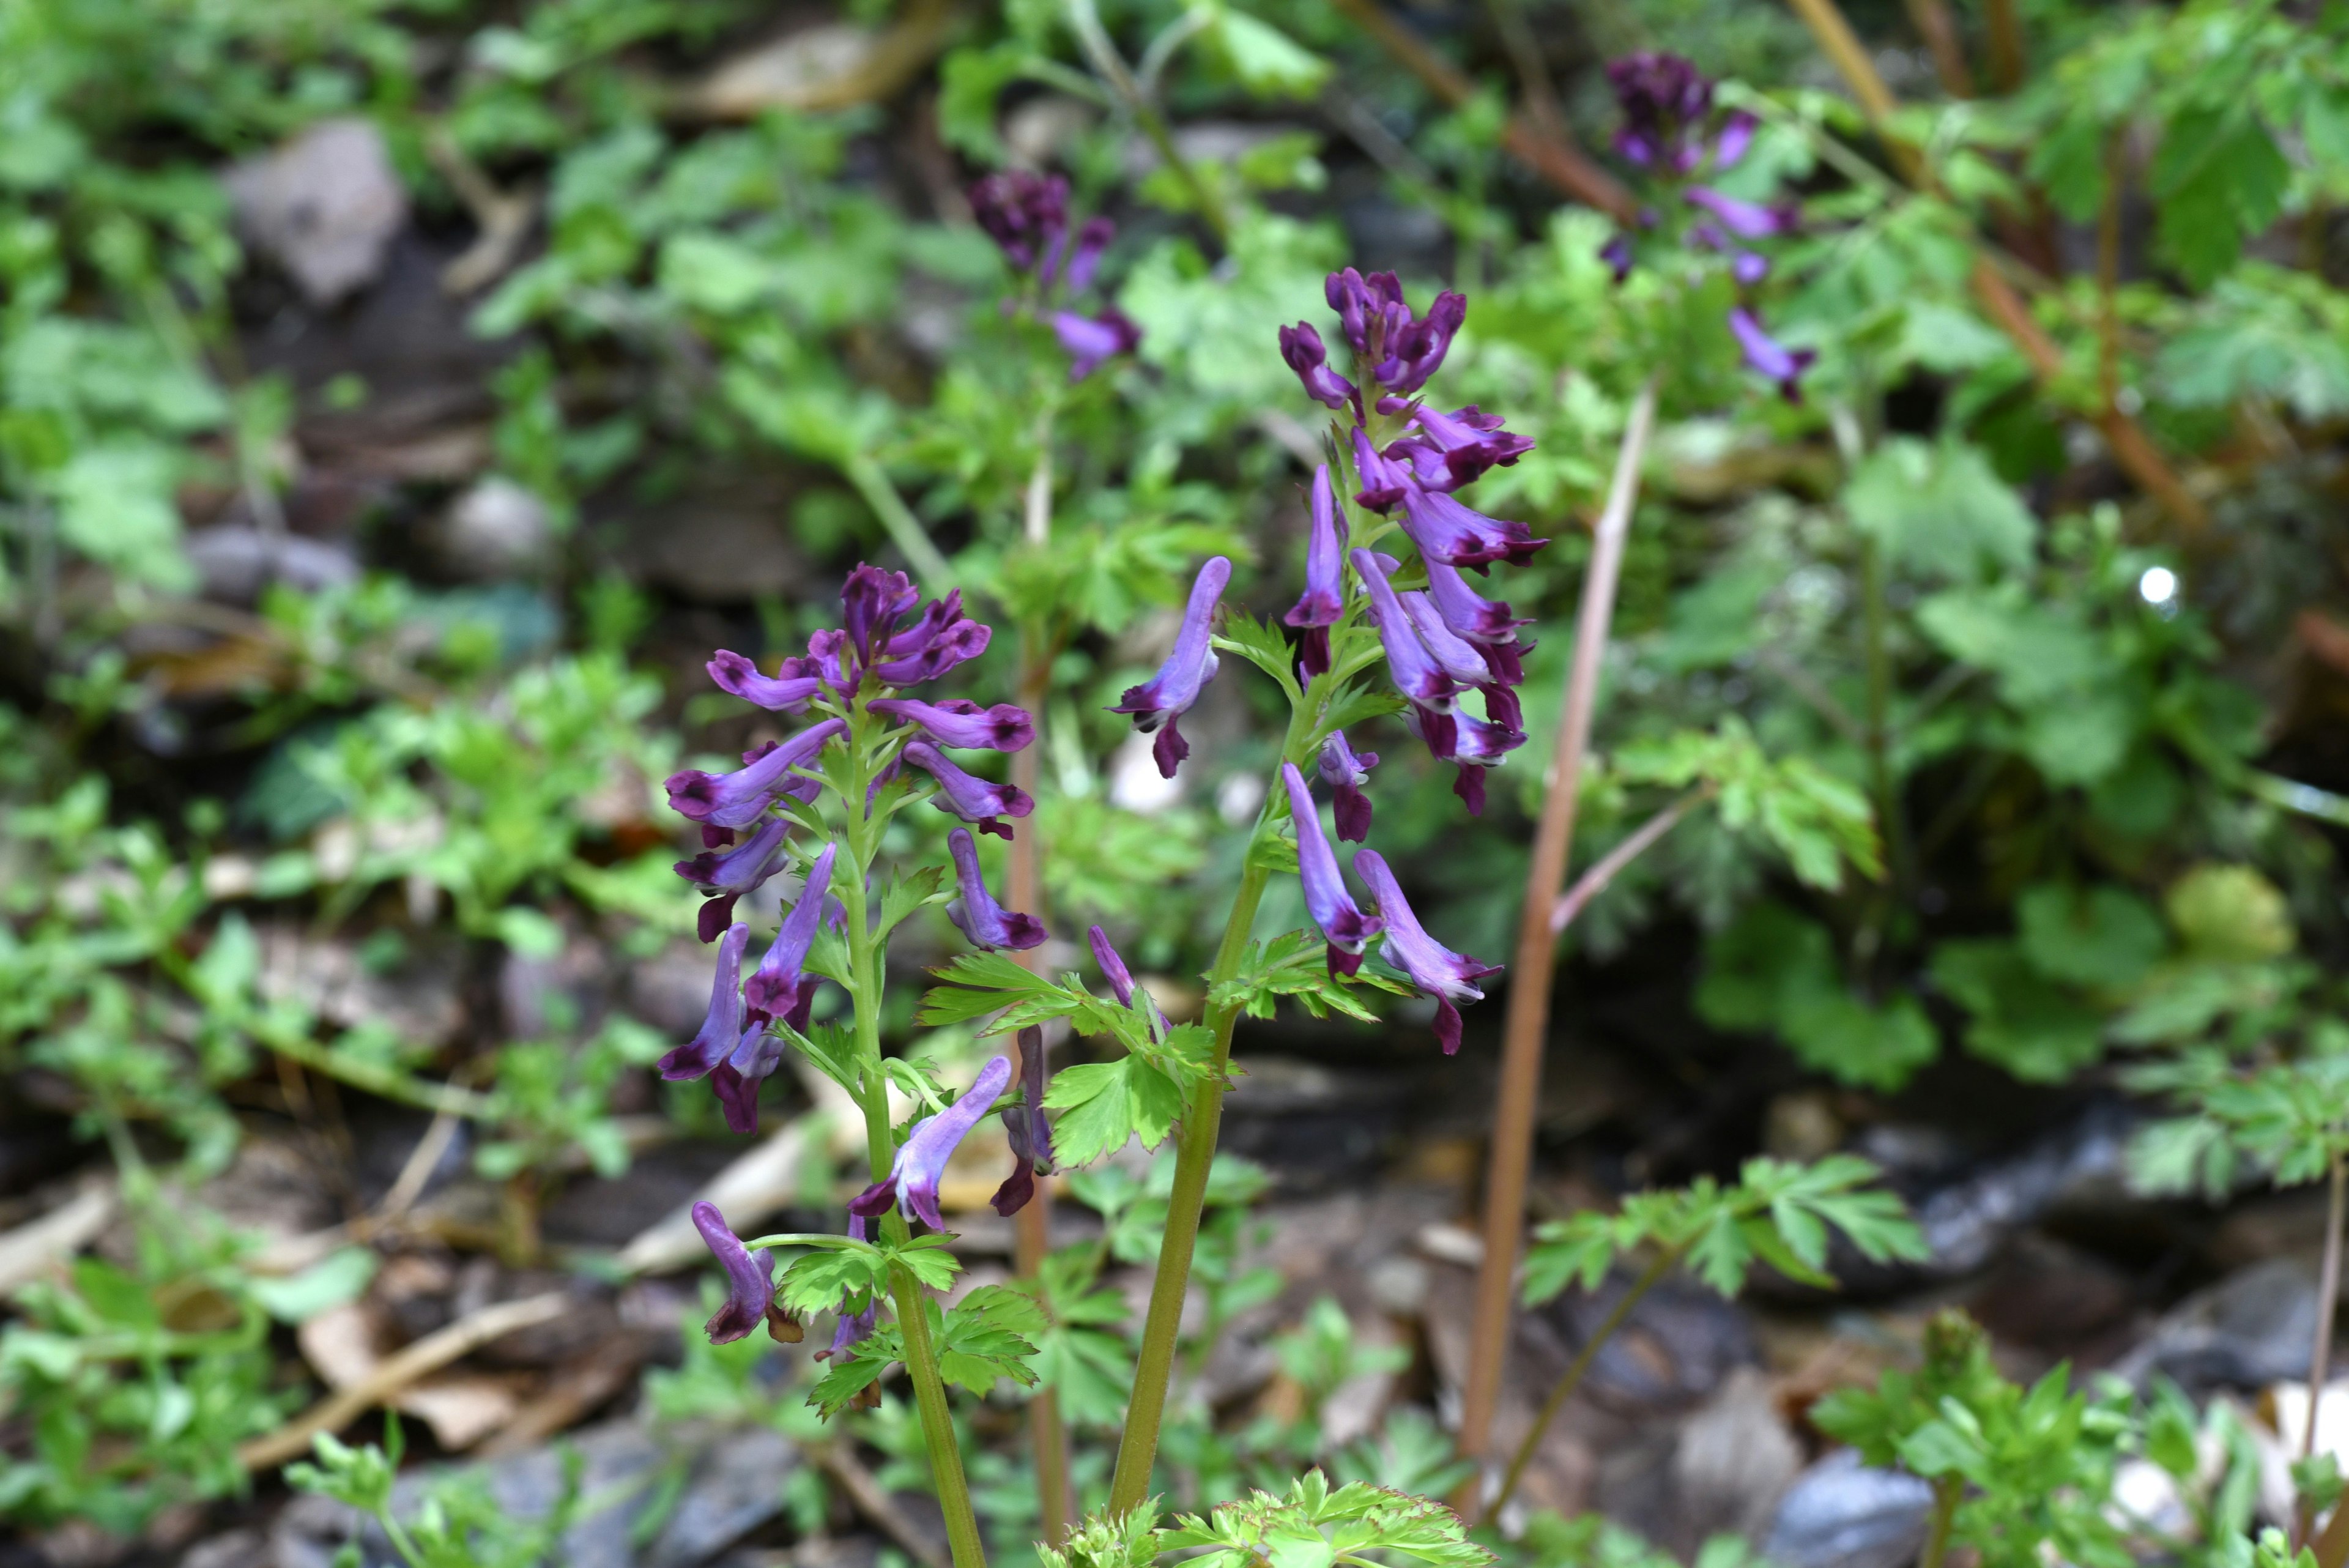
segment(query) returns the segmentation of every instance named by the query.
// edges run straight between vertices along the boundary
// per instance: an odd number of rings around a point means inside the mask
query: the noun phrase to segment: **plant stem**
[[[1066,1433],[1054,1390],[1048,1385],[1039,1386],[1029,1399],[1028,1413],[1036,1469],[1040,1529],[1045,1544],[1057,1547],[1066,1538],[1073,1519]],[[1010,907],[1043,918],[1045,911],[1040,882],[1041,857],[1035,815],[1015,828],[1008,854],[1007,895]],[[1021,1279],[1039,1279],[1050,1247],[1050,1178],[1038,1177],[1032,1198],[1016,1217],[1015,1270]],[[1052,498],[1051,415],[1049,407],[1038,422],[1038,454],[1025,497],[1024,535],[1032,547],[1050,544]],[[1040,716],[1050,691],[1051,641],[1042,626],[1023,628],[1019,701],[1030,713]],[[1040,784],[1040,740],[1011,754],[1011,782],[1033,800]],[[1016,955],[1022,966],[1041,972],[1043,949],[1034,948]]]
[[[1633,859],[1659,841],[1692,810],[1718,794],[1718,784],[1708,780],[1660,811],[1585,872],[1557,901],[1549,917],[1552,935],[1561,934],[1588,903],[1606,888]]]
[[[1919,1568],[1940,1568],[1946,1556],[1957,1509],[1962,1500],[1966,1482],[1961,1476],[1951,1475],[1937,1479],[1933,1483],[1934,1496],[1928,1537],[1919,1559]]]
[[[834,883],[843,900],[849,947],[853,1004],[861,1071],[859,1097],[866,1122],[869,1171],[876,1182],[886,1177],[894,1163],[895,1149],[881,1052],[879,1020],[885,978],[880,948],[869,925],[866,885],[879,837],[876,825],[859,809],[869,795],[864,709],[858,708],[849,737],[851,785],[847,840],[854,874]],[[891,1268],[891,1293],[898,1320],[905,1366],[914,1392],[956,1568],[985,1568],[985,1554],[927,1324],[927,1297],[918,1281],[901,1264]],[[901,1246],[910,1240],[910,1229],[902,1211],[894,1210],[881,1221],[885,1238]]]
[[[1506,1357],[1513,1291],[1554,972],[1555,940],[1549,920],[1568,866],[1579,787],[1624,548],[1644,452],[1654,419],[1658,378],[1651,376],[1633,401],[1584,581],[1566,700],[1524,893],[1506,1018],[1504,1054],[1485,1188],[1484,1240],[1460,1438],[1463,1456],[1478,1461],[1485,1454]]]
[[[1180,1323],[1211,1164],[1216,1147],[1230,1045],[1239,1010],[1234,1003],[1210,1010],[1214,1044],[1211,1067],[1178,1134],[1177,1158],[1169,1206],[1111,1492],[1109,1511],[1112,1518],[1130,1514],[1146,1500],[1174,1359]],[[1209,979],[1209,992],[1236,974],[1270,873],[1251,856],[1244,870]],[[1256,832],[1262,832],[1278,791],[1269,791]]]
[[[2337,1295],[2340,1286],[2344,1241],[2344,1207],[2349,1207],[2349,1165],[2337,1151],[2329,1163],[2327,1217],[2320,1274],[2317,1318],[2311,1348],[2309,1377],[2310,1407],[2299,1447],[2299,1456],[2303,1461],[2313,1455],[2322,1399],[2327,1378]],[[2295,1549],[2307,1541],[2314,1523],[2313,1511],[2302,1501],[2297,1510],[2292,1542]]]
[[[939,589],[954,586],[957,575],[876,460],[862,452],[846,459],[842,471],[875,514],[919,580]]]
[[[1988,40],[1989,75],[1992,88],[2001,94],[2012,92],[2022,84],[2026,69],[2025,51],[2015,0],[1986,0],[1984,10]]]
[[[1220,198],[1180,151],[1164,119],[1119,54],[1101,21],[1092,0],[1066,0],[1066,11],[1073,32],[1092,67],[1107,82],[1170,169],[1179,177],[1219,241],[1228,244],[1231,225]]]
[[[1662,1251],[1613,1307],[1581,1348],[1544,1404],[1516,1450],[1501,1487],[1480,1517],[1494,1520],[1510,1501],[1544,1434],[1578,1387],[1603,1346],[1620,1327],[1641,1299],[1676,1265],[1686,1248],[1684,1243]]]

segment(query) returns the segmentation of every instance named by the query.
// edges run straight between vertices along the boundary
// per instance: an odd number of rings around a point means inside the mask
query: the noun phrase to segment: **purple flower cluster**
[[[1016,270],[1030,279],[1035,305],[1071,357],[1071,379],[1081,379],[1112,357],[1133,351],[1140,343],[1141,328],[1112,305],[1087,315],[1052,302],[1056,296],[1070,298],[1088,292],[1116,228],[1110,219],[1097,215],[1071,229],[1067,180],[1022,171],[1005,171],[979,180],[968,192],[975,217]]]
[[[698,934],[719,947],[709,1011],[695,1037],[662,1057],[658,1070],[668,1080],[709,1079],[734,1131],[755,1132],[759,1087],[780,1064],[787,1033],[805,1031],[819,979],[806,968],[820,929],[842,921],[843,907],[831,892],[838,846],[793,846],[792,827],[812,821],[822,753],[845,738],[857,710],[899,723],[882,781],[904,764],[930,777],[932,804],[981,830],[1011,836],[1004,819],[1028,816],[1033,800],[1016,788],[977,778],[947,757],[946,749],[1019,750],[1034,738],[1033,720],[1011,704],[986,708],[964,700],[925,701],[891,694],[933,680],[987,649],[991,630],[963,613],[958,592],[926,603],[905,575],[860,565],[843,587],[842,625],[812,633],[804,655],[787,657],[772,676],[741,654],[719,649],[708,663],[719,688],[770,711],[822,714],[792,736],[744,753],[744,767],[726,774],[684,770],[665,781],[671,807],[700,827],[704,852],[675,867],[705,893]],[[980,945],[1019,949],[1044,940],[1032,917],[1002,910],[986,889],[968,830],[952,834],[958,882],[957,923]],[[779,931],[746,981],[750,927],[733,919],[737,905],[795,863],[805,872],[796,899],[781,909]]]
[[[1682,236],[1687,244],[1728,256],[1732,276],[1743,291],[1767,276],[1769,261],[1744,243],[1789,234],[1799,220],[1794,204],[1767,205],[1731,196],[1709,185],[1687,182],[1693,174],[1725,171],[1744,160],[1758,126],[1754,117],[1742,110],[1713,119],[1713,85],[1692,62],[1674,54],[1656,52],[1635,54],[1609,64],[1608,71],[1623,119],[1613,142],[1617,152],[1661,185],[1677,189],[1681,203],[1697,213]],[[1810,349],[1790,348],[1771,337],[1749,305],[1742,301],[1729,312],[1728,324],[1748,367],[1775,382],[1788,401],[1800,401],[1800,377],[1816,357]],[[1621,280],[1635,264],[1634,236],[1619,232],[1600,252]],[[1651,209],[1640,213],[1640,227],[1656,227],[1658,216]]]
[[[1306,592],[1283,618],[1302,632],[1300,665],[1309,679],[1329,669],[1328,630],[1344,613],[1344,566],[1350,564],[1365,593],[1394,684],[1411,704],[1411,722],[1435,757],[1459,765],[1458,792],[1473,814],[1482,813],[1484,770],[1525,741],[1516,689],[1523,680],[1516,619],[1506,604],[1483,598],[1461,574],[1501,562],[1522,566],[1545,544],[1520,523],[1489,516],[1461,502],[1456,493],[1493,468],[1514,464],[1533,444],[1475,405],[1446,412],[1428,406],[1417,394],[1442,363],[1466,315],[1465,296],[1447,290],[1415,317],[1392,274],[1362,275],[1350,267],[1327,278],[1325,296],[1352,351],[1352,378],[1331,369],[1323,338],[1309,322],[1280,329],[1280,350],[1310,397],[1352,418],[1349,443],[1359,486],[1354,500],[1371,512],[1396,516],[1425,575],[1424,589],[1397,587],[1395,557],[1348,545],[1344,515],[1327,464],[1314,475]],[[1462,710],[1456,699],[1472,689],[1482,696],[1484,717]]]

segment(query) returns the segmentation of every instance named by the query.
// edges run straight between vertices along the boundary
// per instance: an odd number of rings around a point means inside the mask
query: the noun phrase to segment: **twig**
[[[912,1521],[869,1469],[838,1440],[816,1445],[813,1455],[820,1468],[841,1487],[856,1511],[885,1533],[924,1568],[949,1568],[948,1559],[936,1542]]]
[[[1537,39],[1523,13],[1521,0],[1487,0],[1495,26],[1517,77],[1527,119],[1543,137],[1561,144],[1569,139],[1566,120]]]
[[[1667,834],[1688,813],[1718,793],[1718,785],[1709,781],[1665,807],[1588,868],[1556,902],[1549,919],[1552,935],[1562,933],[1589,902],[1604,890],[1626,866]]]
[[[2027,68],[2024,47],[2015,0],[1986,0],[1984,8],[1989,56],[1989,75],[1993,90],[2002,94],[2013,91],[2023,83]]]
[[[471,246],[442,268],[440,283],[444,293],[455,296],[469,295],[494,281],[509,268],[535,213],[536,197],[532,192],[512,194],[500,191],[443,126],[433,130],[425,140],[426,154],[474,218],[479,232]]]
[[[2345,1205],[2349,1205],[2349,1166],[2337,1151],[2330,1159],[2326,1226],[2320,1273],[2318,1307],[2311,1350],[2309,1377],[2310,1400],[2306,1423],[2300,1443],[2300,1458],[2306,1461],[2314,1451],[2317,1422],[2328,1373],[2337,1295],[2340,1288]],[[2314,1526],[2313,1511],[2304,1500],[2299,1501],[2292,1540],[2295,1548],[2306,1542]]]
[[[1512,114],[1503,130],[1503,147],[1566,194],[1629,223],[1636,214],[1636,202],[1620,182],[1569,141],[1545,136],[1526,114]],[[1476,84],[1372,0],[1334,0],[1334,4],[1448,107],[1457,107],[1475,97]]]
[[[1678,1245],[1661,1252],[1586,1341],[1518,1445],[1499,1490],[1480,1513],[1483,1520],[1495,1519],[1511,1500],[1544,1434],[1580,1385],[1599,1352],[1630,1315],[1638,1303],[1676,1264],[1685,1248]]]
[[[2119,389],[2120,326],[2116,301],[2121,244],[2121,178],[2124,167],[2124,139],[2116,132],[2111,137],[2106,158],[2106,192],[2098,214],[2096,236],[2096,265],[2099,396],[2105,407],[2117,407]]]
[[[1488,1442],[1505,1363],[1536,1112],[1555,967],[1555,940],[1549,918],[1568,869],[1580,783],[1624,549],[1656,405],[1658,379],[1651,376],[1632,404],[1585,576],[1565,702],[1525,888],[1505,1024],[1504,1054],[1487,1173],[1484,1240],[1459,1443],[1465,1458],[1480,1459]]]
[[[452,1141],[460,1119],[453,1111],[445,1108],[437,1113],[379,1205],[378,1219],[386,1223],[398,1220],[416,1201]]]
[[[378,1366],[358,1382],[326,1397],[287,1424],[238,1447],[236,1459],[246,1470],[259,1470],[285,1463],[307,1450],[315,1435],[337,1429],[367,1409],[383,1403],[419,1380],[485,1345],[515,1331],[554,1320],[574,1307],[570,1295],[556,1292],[484,1307],[414,1343]]]

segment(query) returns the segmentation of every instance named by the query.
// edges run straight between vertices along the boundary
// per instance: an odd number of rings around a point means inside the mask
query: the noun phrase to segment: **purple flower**
[[[843,629],[849,648],[861,666],[876,662],[895,631],[898,620],[919,603],[919,591],[905,574],[860,563],[851,573],[842,591]]]
[[[1359,547],[1352,550],[1350,558],[1372,599],[1374,619],[1395,687],[1414,705],[1439,712],[1449,712],[1457,686],[1428,652],[1373,553]]]
[[[1411,455],[1407,448],[1404,460],[1395,460],[1376,451],[1364,430],[1358,424],[1351,431],[1358,476],[1362,487],[1355,499],[1365,507],[1382,513],[1390,510],[1418,486],[1417,477],[1406,460]]]
[[[1122,1006],[1134,1008],[1136,996],[1140,997],[1153,1040],[1164,1040],[1170,1026],[1150,993],[1138,989],[1122,958],[1114,950],[1102,927],[1095,925],[1089,929],[1088,940],[1095,959]]]
[[[1723,229],[1744,239],[1765,238],[1791,232],[1798,222],[1798,209],[1790,203],[1774,207],[1728,196],[1705,186],[1694,186],[1683,192],[1685,200],[1713,215]]]
[[[1713,85],[1691,62],[1679,55],[1642,51],[1610,63],[1607,71],[1625,122],[1614,139],[1617,151],[1633,164],[1670,173],[1686,173],[1703,158],[1702,124],[1712,107]]]
[[[1406,394],[1416,390],[1440,368],[1458,330],[1464,323],[1466,306],[1464,296],[1452,290],[1438,294],[1425,317],[1413,320],[1408,318],[1388,337],[1388,354],[1371,374],[1391,393]]]
[[[758,1096],[764,1080],[780,1066],[784,1047],[781,1039],[769,1032],[767,1021],[761,1019],[750,1024],[742,1033],[733,1053],[712,1069],[709,1077],[730,1129],[740,1136],[756,1134],[758,1123]]]
[[[813,672],[802,670],[803,659],[785,658],[777,677],[762,676],[750,658],[720,649],[705,666],[711,679],[721,691],[770,711],[797,711],[819,691],[821,680]]]
[[[1478,648],[1452,631],[1426,593],[1410,590],[1398,596],[1404,612],[1430,655],[1445,674],[1464,687],[1483,684],[1489,672]]]
[[[1096,216],[1088,220],[1081,226],[1062,275],[1070,293],[1082,293],[1090,287],[1101,260],[1115,234],[1115,223],[1106,216]]]
[[[999,1215],[1008,1218],[1021,1210],[1034,1196],[1036,1176],[1050,1174],[1055,1168],[1050,1130],[1043,1114],[1048,1064],[1042,1030],[1031,1024],[1018,1033],[1023,1095],[1022,1104],[1005,1107],[1001,1114],[1014,1158],[1013,1170],[991,1198],[990,1204]]]
[[[664,1054],[656,1066],[663,1079],[679,1081],[703,1077],[732,1054],[740,1042],[741,1027],[740,965],[750,936],[749,925],[738,922],[728,929],[719,943],[710,1001],[704,1023],[693,1039]]]
[[[1304,629],[1302,664],[1308,680],[1330,669],[1328,628],[1336,623],[1343,612],[1342,586],[1343,551],[1347,531],[1340,514],[1327,463],[1318,466],[1310,492],[1311,520],[1305,592],[1283,618],[1286,624]]]
[[[934,704],[913,699],[878,699],[867,704],[869,711],[918,725],[933,742],[945,746],[1016,752],[1030,744],[1034,736],[1033,720],[1024,710],[1008,703],[984,708],[968,700],[949,699]]]
[[[1058,176],[1046,177],[1015,169],[986,176],[972,186],[969,196],[977,221],[1018,270],[1029,271],[1059,247],[1066,232],[1068,182]]]
[[[1366,848],[1356,852],[1353,867],[1370,887],[1384,925],[1382,957],[1409,978],[1413,985],[1437,1002],[1436,1033],[1446,1054],[1456,1054],[1462,1038],[1458,1003],[1482,1000],[1483,992],[1474,982],[1502,971],[1446,949],[1428,936],[1405,900],[1390,867],[1379,853]]]
[[[1110,358],[1134,350],[1142,338],[1139,327],[1112,306],[1090,317],[1063,310],[1050,316],[1050,324],[1071,359],[1070,380],[1081,380]]]
[[[782,845],[789,825],[783,818],[769,816],[750,838],[721,855],[713,846],[690,859],[674,863],[675,873],[698,885],[707,897],[698,917],[698,933],[702,942],[713,941],[729,924],[737,900],[763,884],[780,870],[783,862]]]
[[[870,1303],[861,1311],[853,1314],[847,1310],[848,1300],[840,1302],[834,1336],[827,1349],[815,1353],[814,1360],[827,1361],[844,1353],[872,1334],[877,1319],[877,1303]],[[847,1217],[844,1232],[854,1241],[869,1243],[872,1239],[873,1221],[857,1213],[852,1208]],[[869,1386],[865,1393],[873,1397],[870,1403],[878,1403],[878,1387]],[[864,1401],[864,1395],[859,1395],[859,1401]]]
[[[1488,600],[1476,594],[1455,566],[1431,557],[1424,560],[1429,583],[1428,595],[1445,625],[1460,637],[1484,644],[1514,644],[1516,639],[1516,628],[1531,623],[1513,617],[1507,602]]]
[[[1496,561],[1524,566],[1548,540],[1533,537],[1524,524],[1490,517],[1471,508],[1449,494],[1426,492],[1413,484],[1402,493],[1403,528],[1424,558],[1455,566],[1475,566]]]
[[[904,656],[885,660],[873,666],[870,673],[883,685],[899,688],[923,683],[984,652],[992,639],[989,626],[966,618],[953,623]]]
[[[1365,276],[1350,266],[1329,275],[1325,280],[1325,299],[1330,307],[1340,314],[1342,332],[1359,358],[1374,361],[1384,358],[1387,340],[1412,318],[1398,280],[1392,273],[1375,273]]]
[[[711,1344],[726,1344],[746,1336],[762,1321],[768,1322],[772,1337],[788,1344],[801,1339],[800,1326],[776,1307],[773,1299],[773,1256],[766,1251],[752,1254],[729,1227],[720,1211],[710,1202],[698,1200],[691,1208],[692,1221],[729,1278],[729,1297],[707,1323],[705,1331]]]
[[[1328,940],[1330,972],[1350,974],[1358,970],[1365,942],[1382,929],[1376,915],[1364,917],[1348,890],[1303,776],[1294,764],[1284,762],[1281,773],[1292,812],[1301,883],[1309,912]]]
[[[1747,367],[1777,383],[1787,402],[1800,403],[1799,378],[1816,357],[1810,348],[1789,348],[1770,337],[1749,308],[1740,306],[1730,310],[1728,323],[1740,346]]]
[[[1447,414],[1421,404],[1413,406],[1411,417],[1424,439],[1395,443],[1409,446],[1424,445],[1442,456],[1442,468],[1450,481],[1439,487],[1446,491],[1473,482],[1493,466],[1511,466],[1535,445],[1531,439],[1505,431],[1501,416],[1483,414],[1475,404]]]
[[[994,784],[973,776],[946,757],[926,741],[914,741],[902,753],[904,761],[930,774],[937,785],[932,804],[978,826],[982,833],[992,833],[1009,840],[1014,835],[999,817],[1025,818],[1032,812],[1034,802],[1030,796],[1012,785]]]
[[[1211,624],[1221,595],[1230,579],[1231,563],[1220,555],[1205,562],[1195,579],[1173,651],[1152,680],[1125,690],[1120,704],[1108,711],[1131,714],[1137,732],[1161,732],[1153,752],[1163,776],[1172,779],[1190,749],[1178,732],[1176,719],[1193,706],[1204,687],[1216,673],[1217,660],[1211,645]]]
[[[812,759],[831,738],[843,732],[846,726],[840,719],[828,719],[763,752],[737,772],[719,775],[690,769],[672,774],[664,782],[671,807],[690,820],[725,828],[744,828],[761,815],[779,794],[791,794],[803,798],[813,792],[813,780],[790,777],[791,771]]]
[[[1367,782],[1368,770],[1379,762],[1376,753],[1354,753],[1341,731],[1332,732],[1323,743],[1317,761],[1317,773],[1332,792],[1333,811],[1339,839],[1359,843],[1365,841],[1372,818],[1371,804],[1361,786]]]
[[[1278,341],[1283,358],[1299,378],[1308,395],[1332,410],[1343,409],[1357,397],[1353,383],[1328,367],[1326,348],[1317,329],[1308,323],[1278,329]]]
[[[1048,935],[1039,920],[1031,915],[1004,909],[988,892],[980,871],[973,836],[967,828],[957,827],[948,834],[948,846],[957,872],[958,896],[947,906],[948,918],[974,945],[986,949],[1026,950],[1040,945]]]
[[[1598,252],[1599,258],[1609,264],[1615,283],[1619,285],[1625,281],[1633,268],[1635,256],[1630,235],[1619,231]]]
[[[836,857],[837,845],[827,843],[809,867],[797,902],[781,923],[777,936],[745,987],[744,1001],[749,1018],[760,1023],[779,1018],[794,1032],[804,1033],[818,978],[802,971],[821,922]]]
[[[1757,118],[1744,109],[1733,110],[1725,119],[1713,148],[1713,166],[1715,170],[1725,171],[1739,163],[1749,150],[1759,125]]]
[[[999,1054],[986,1064],[970,1089],[946,1109],[916,1125],[898,1150],[889,1175],[867,1189],[850,1203],[851,1212],[873,1220],[898,1206],[936,1231],[947,1228],[938,1206],[938,1188],[947,1165],[957,1147],[1008,1086],[1012,1073],[1009,1059]],[[967,843],[969,836],[957,830]]]

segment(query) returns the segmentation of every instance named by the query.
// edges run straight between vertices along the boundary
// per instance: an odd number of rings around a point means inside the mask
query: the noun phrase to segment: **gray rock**
[[[233,165],[223,177],[239,230],[249,242],[281,265],[314,307],[329,307],[380,276],[389,245],[407,223],[408,201],[377,127],[362,118],[338,118],[318,121],[268,155]]]
[[[356,582],[359,574],[358,563],[349,550],[342,545],[286,533],[267,533],[251,526],[231,525],[203,529],[187,535],[182,548],[201,577],[203,596],[222,602],[250,604],[270,583],[280,582],[308,591]]]
[[[2114,1366],[2117,1373],[2140,1384],[2156,1376],[2166,1376],[2193,1392],[2220,1386],[2256,1388],[2275,1381],[2306,1376],[2319,1303],[2317,1276],[2304,1261],[2284,1258],[2253,1264],[2185,1299],[2164,1316],[2149,1336]]]
[[[1915,1558],[1923,1542],[1931,1499],[1930,1484],[1913,1475],[1863,1466],[1854,1449],[1832,1451],[1799,1478],[1780,1502],[1763,1547],[1764,1556],[1786,1568],[1899,1568]]]
[[[447,566],[462,576],[489,578],[530,572],[546,562],[553,538],[553,518],[545,503],[532,490],[494,473],[471,485],[450,504],[438,529],[438,543]]]

